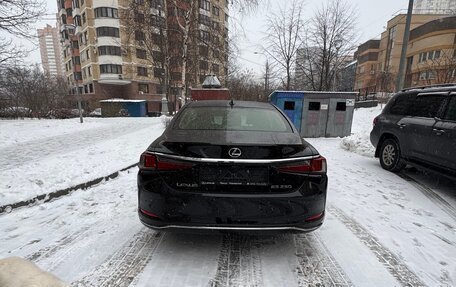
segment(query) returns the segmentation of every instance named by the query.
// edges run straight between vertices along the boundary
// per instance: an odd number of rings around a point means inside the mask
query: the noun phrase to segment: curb
[[[0,207],[0,215],[4,213],[8,213],[18,208],[26,206],[32,206],[37,204],[40,202],[45,203],[57,198],[70,194],[73,191],[80,190],[85,190],[104,181],[109,181],[109,180],[117,178],[121,172],[125,171],[137,166],[138,162],[134,164],[129,166],[112,173],[106,176],[97,178],[87,182],[79,184],[74,186],[59,190],[46,194],[39,195],[31,199],[25,200],[10,204],[5,205]]]

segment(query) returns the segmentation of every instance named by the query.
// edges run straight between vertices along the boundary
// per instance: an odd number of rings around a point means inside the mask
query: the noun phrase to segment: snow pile
[[[18,257],[11,257],[4,259],[0,260],[0,286],[7,287],[63,287],[68,286],[56,277],[49,273],[43,271],[38,268],[35,264],[31,262]]]
[[[355,110],[354,115],[352,129],[352,135],[343,138],[340,144],[340,147],[345,150],[369,157],[374,157],[375,149],[372,145],[370,141],[370,134],[372,127],[373,119],[381,113],[382,108],[380,106],[372,108],[360,108]]]

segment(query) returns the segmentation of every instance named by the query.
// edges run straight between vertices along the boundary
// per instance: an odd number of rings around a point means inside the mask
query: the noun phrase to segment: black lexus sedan
[[[190,102],[173,119],[162,135],[153,142],[141,156],[139,165],[138,184],[139,218],[144,225],[154,229],[181,229],[247,231],[286,231],[309,232],[319,228],[324,221],[327,188],[326,161],[315,148],[301,138],[299,133],[287,117],[276,107],[268,103],[240,101],[213,101]]]

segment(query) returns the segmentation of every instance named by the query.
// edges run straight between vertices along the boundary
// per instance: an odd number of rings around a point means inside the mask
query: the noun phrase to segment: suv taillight
[[[375,126],[378,122],[379,121],[378,116],[374,118],[373,121],[373,126]]]

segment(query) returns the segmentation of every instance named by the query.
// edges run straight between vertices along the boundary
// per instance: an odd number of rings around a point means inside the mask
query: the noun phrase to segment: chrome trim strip
[[[194,226],[172,225],[161,226],[159,227],[150,225],[145,223],[141,221],[141,223],[147,227],[154,229],[162,230],[171,229],[180,229],[201,230],[205,230],[228,231],[284,231],[291,230],[305,232],[310,232],[318,229],[321,225],[314,227],[310,228],[288,227],[237,227],[215,226]]]
[[[276,163],[291,162],[314,159],[320,157],[320,155],[311,156],[305,157],[290,158],[284,159],[227,159],[205,158],[186,157],[182,156],[172,155],[156,152],[145,151],[146,152],[169,158],[187,161],[199,162],[218,163],[245,163],[254,164],[256,163],[261,164]]]

